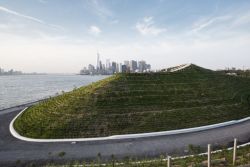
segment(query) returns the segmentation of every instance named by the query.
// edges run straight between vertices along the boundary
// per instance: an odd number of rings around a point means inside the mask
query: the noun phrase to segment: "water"
[[[52,96],[63,91],[68,91],[72,90],[76,87],[80,87],[92,83],[108,76],[97,76],[75,75],[20,75],[16,76],[0,76],[0,109],[8,108],[11,107],[42,99],[47,97]]]

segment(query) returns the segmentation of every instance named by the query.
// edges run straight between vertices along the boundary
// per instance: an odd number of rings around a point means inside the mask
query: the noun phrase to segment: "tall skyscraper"
[[[119,65],[120,64],[116,63],[116,73],[119,73],[120,72]]]
[[[146,62],[143,60],[142,60],[138,62],[138,67],[140,73],[141,71],[141,73],[145,71],[146,69]]]
[[[100,68],[100,56],[98,52],[97,53],[97,67],[96,65],[97,72]]]
[[[100,70],[104,69],[101,67],[103,66],[102,61],[99,60],[99,70]]]
[[[122,63],[119,63],[119,71],[121,74],[122,70]]]
[[[129,71],[130,71],[130,67],[129,62],[130,61],[126,60],[124,62],[125,67],[126,65],[126,70]]]
[[[126,60],[124,62],[124,66],[125,64],[128,68],[129,66],[129,62],[130,61]]]
[[[127,65],[122,65],[122,71],[120,72],[124,73],[128,72],[128,70]]]
[[[130,65],[130,70],[131,72],[135,72],[137,69],[137,62],[135,60],[131,60],[130,63],[129,67]]]
[[[110,64],[110,59],[106,59],[106,69],[108,69],[109,70],[111,65]]]
[[[112,62],[112,73],[114,74],[116,71],[116,62]]]

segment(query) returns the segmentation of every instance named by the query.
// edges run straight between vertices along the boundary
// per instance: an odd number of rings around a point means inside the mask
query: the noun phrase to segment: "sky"
[[[188,0],[75,0],[71,1],[67,0],[0,0],[0,67],[7,70],[12,68],[26,72],[67,73],[78,73],[80,69],[89,64],[96,64],[96,55],[99,51],[101,59],[105,62],[107,58],[112,61],[121,62],[125,60],[144,60],[151,65],[153,69],[159,69],[186,63],[193,63],[206,68],[215,69],[224,69],[225,67],[250,68],[250,0]]]

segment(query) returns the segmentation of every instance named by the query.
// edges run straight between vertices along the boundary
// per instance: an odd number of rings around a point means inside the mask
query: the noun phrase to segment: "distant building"
[[[129,61],[127,59],[125,62],[124,60],[124,65],[126,65],[127,70],[130,70]]]
[[[110,63],[110,59],[106,59],[106,68],[108,71],[111,67]]]
[[[126,60],[124,61],[124,65],[129,66],[129,62],[130,61]]]
[[[119,72],[122,73],[122,63],[119,63]]]
[[[122,73],[126,73],[128,70],[127,65],[122,65],[122,70],[121,71]]]
[[[100,56],[98,52],[97,53],[97,67],[96,65],[97,72],[100,68]]]
[[[140,73],[144,72],[146,69],[146,61],[142,60],[138,62],[138,69]]]
[[[80,69],[80,74],[85,75],[107,75],[111,75],[115,73],[120,73],[124,72],[129,73],[129,72],[134,73],[141,72],[139,73],[147,72],[151,70],[151,66],[150,64],[146,64],[146,61],[142,60],[137,62],[138,61],[132,60],[126,60],[125,59],[124,64],[113,61],[111,63],[110,59],[106,59],[106,61],[104,64],[100,59],[100,55],[97,51],[97,61],[96,68],[94,65],[90,64],[89,63],[88,68],[84,67],[81,71]],[[9,71],[8,73],[12,73],[16,71],[11,70],[13,71]],[[1,75],[1,70],[0,73]]]
[[[99,63],[98,71],[102,71],[103,67],[102,66],[102,62],[100,60]]]
[[[3,70],[5,69],[0,68],[0,75],[22,75],[23,74],[22,71],[16,71],[13,69],[12,69],[8,71]]]
[[[112,62],[112,67],[111,65],[112,69],[112,73],[113,75],[116,71],[116,62]]]
[[[93,65],[89,64],[88,66],[88,70],[91,75],[95,74],[95,67]]]
[[[130,66],[130,70],[131,72],[135,72],[137,69],[137,62],[135,60],[131,60],[129,66]]]
[[[151,70],[151,65],[150,64],[146,64],[146,70],[149,71]]]
[[[120,72],[119,68],[119,64],[117,62],[116,65],[116,73],[119,73]]]
[[[81,75],[89,75],[89,69],[88,71],[86,67],[84,67],[80,72]]]

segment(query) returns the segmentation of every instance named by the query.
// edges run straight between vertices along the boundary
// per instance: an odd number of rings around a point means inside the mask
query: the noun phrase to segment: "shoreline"
[[[53,93],[53,91],[51,95],[45,95],[44,97],[29,99],[28,98],[26,102],[22,102],[19,104],[13,104],[13,107],[11,104],[8,106],[3,106],[7,104],[5,104],[2,106],[0,106],[0,116],[1,114],[1,113],[7,111],[5,110],[10,110],[16,108],[18,109],[23,107],[24,108],[28,106],[28,107],[32,104],[34,104],[41,101],[48,99],[52,97],[55,97],[61,94],[61,91],[64,91],[66,93],[71,91],[75,89],[76,88],[78,88],[86,86],[94,82],[96,82],[103,79],[107,76],[101,75],[89,75],[86,77],[104,77],[104,78],[98,79],[89,83],[82,84],[76,87],[75,86],[65,90],[60,90],[57,92]],[[73,76],[77,76],[77,74],[38,74],[23,74],[21,75],[0,75],[0,77],[4,77],[11,76],[9,77],[22,76],[29,76],[33,75],[36,76],[40,76],[44,75],[45,76],[52,75],[56,75],[69,76],[67,75]],[[80,76],[79,74],[78,76]]]
[[[37,100],[30,102],[29,102],[22,104],[11,107],[0,109],[0,115],[1,115],[12,112],[19,110],[21,110],[27,107],[29,107],[42,101],[49,99],[50,97],[46,97],[48,98],[42,98],[44,99]],[[51,97],[55,97],[56,96],[51,96]]]

